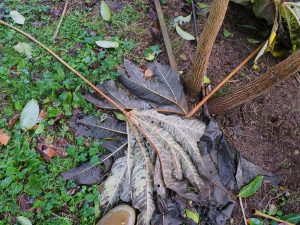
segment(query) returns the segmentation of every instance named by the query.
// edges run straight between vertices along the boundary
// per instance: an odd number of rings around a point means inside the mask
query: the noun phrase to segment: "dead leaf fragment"
[[[20,114],[16,114],[9,120],[8,125],[8,130],[11,130],[15,124],[19,119],[20,118]]]
[[[50,144],[46,142],[48,142],[47,139],[40,137],[38,139],[39,144],[38,142],[36,149],[46,161],[50,161],[52,158],[57,156],[61,157],[65,157],[67,156],[67,152],[65,150],[65,145],[62,141],[58,140],[55,141],[54,144]]]
[[[11,137],[6,134],[0,129],[0,145],[5,145],[3,146],[7,145],[10,139],[10,138]]]
[[[149,78],[153,76],[153,71],[149,68],[145,70],[144,74],[146,78]]]

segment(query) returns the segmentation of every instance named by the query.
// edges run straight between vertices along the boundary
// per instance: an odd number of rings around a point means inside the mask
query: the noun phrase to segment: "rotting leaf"
[[[111,13],[110,9],[104,0],[101,0],[100,12],[101,14],[102,19],[106,21],[110,21],[111,19]]]
[[[184,39],[189,41],[194,40],[195,40],[195,37],[191,34],[190,33],[185,31],[177,24],[176,23],[175,27],[177,34]]]
[[[160,112],[177,113],[183,114],[187,112],[187,104],[181,83],[178,74],[171,69],[170,67],[156,62],[150,63],[149,68],[152,71],[153,75],[150,79],[145,77],[144,72],[134,64],[127,60],[125,60],[125,68],[127,72],[127,75],[122,72],[119,79],[128,90],[119,85],[117,87],[116,82],[110,80],[106,81],[101,85],[97,85],[97,87],[119,104],[122,107],[126,109],[155,109]],[[117,109],[106,101],[102,99],[97,95],[91,94],[85,94],[84,96],[86,100],[103,109]]]
[[[56,142],[51,144],[49,143],[47,143],[46,139],[41,137],[38,138],[38,143],[36,147],[36,149],[46,161],[50,161],[51,159],[52,158],[56,156],[62,157],[66,157],[68,155],[66,151],[65,150],[65,143],[61,143],[63,142],[59,140],[54,141]]]
[[[10,16],[14,21],[16,23],[22,25],[25,23],[25,17],[22,15],[17,11],[12,10],[11,12],[10,10]]]
[[[184,23],[189,23],[191,19],[191,14],[187,16],[186,17],[182,16],[175,17],[174,19],[174,23],[177,24],[182,25]]]
[[[7,145],[10,139],[10,136],[4,133],[2,129],[0,129],[0,147],[2,145],[6,146],[4,145]]]
[[[109,155],[104,155],[100,157],[99,158],[99,162],[95,165],[93,165],[89,162],[84,163],[79,166],[68,171],[62,174],[63,180],[73,180],[77,182],[79,184],[93,184],[100,183],[104,180],[106,172],[111,168],[112,163],[111,154]],[[103,162],[104,166],[101,166]]]
[[[240,191],[238,196],[243,197],[248,197],[252,195],[257,192],[257,191],[260,187],[262,184],[262,182],[264,178],[264,177],[260,175],[258,176],[250,183],[242,188],[241,191]]]
[[[179,108],[182,112],[186,113],[188,109],[187,108],[187,104],[183,90],[178,74],[174,71],[168,66],[163,65],[156,62],[150,64],[150,67],[154,74],[154,79],[151,80],[144,77],[143,71],[134,64],[128,60],[125,60],[124,63],[127,74],[122,74],[119,78],[126,88],[136,95],[136,96],[145,100],[148,100],[163,106],[168,105],[174,105]]]
[[[116,120],[110,117],[107,117],[101,121],[94,116],[85,116],[87,117],[79,118],[73,117],[70,123],[70,126],[76,130],[75,135],[78,136],[85,136],[93,138],[112,138],[116,137],[125,136],[127,135],[126,130],[126,126],[124,123],[120,123]]]
[[[114,41],[107,41],[103,40],[102,41],[98,41],[94,42],[100,47],[105,48],[117,48],[119,47],[119,43]]]
[[[98,85],[97,87],[102,90],[102,91],[113,99],[124,108],[127,109],[132,109],[136,108],[143,109],[150,109],[156,105],[154,104],[148,103],[148,102],[142,99],[135,98],[134,95],[131,94],[123,88],[119,87],[117,87],[115,81],[111,80],[107,80],[109,81],[105,81],[102,85]],[[86,100],[103,109],[116,109],[116,108],[104,100],[100,99],[98,95],[86,94],[84,97]]]
[[[26,104],[21,113],[20,120],[20,125],[23,130],[29,130],[34,127],[35,124],[37,123],[39,115],[39,106],[37,101],[33,99]]]

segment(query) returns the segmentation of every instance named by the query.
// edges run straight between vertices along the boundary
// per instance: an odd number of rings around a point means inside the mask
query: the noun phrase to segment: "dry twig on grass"
[[[62,23],[66,13],[68,5],[69,0],[66,0],[64,8],[59,22],[53,36],[53,40],[55,41],[55,39],[56,39],[60,29]]]

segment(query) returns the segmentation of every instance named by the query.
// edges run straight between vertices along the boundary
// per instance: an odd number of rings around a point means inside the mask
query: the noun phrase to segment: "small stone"
[[[300,151],[299,150],[295,150],[294,153],[294,155],[299,155]]]
[[[128,205],[123,204],[118,206],[117,206],[104,215],[101,220],[96,224],[98,225],[134,225],[135,223],[135,217],[136,217],[134,209]]]

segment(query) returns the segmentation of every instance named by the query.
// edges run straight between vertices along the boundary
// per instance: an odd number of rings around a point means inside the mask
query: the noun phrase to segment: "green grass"
[[[0,26],[0,97],[5,98],[5,102],[0,102],[0,128],[10,135],[11,139],[8,145],[0,147],[0,224],[14,224],[16,216],[24,216],[31,220],[33,224],[92,224],[96,222],[95,210],[99,204],[98,195],[98,185],[86,186],[78,186],[73,182],[64,182],[60,176],[60,174],[104,151],[99,145],[99,141],[94,141],[82,138],[74,138],[68,127],[68,120],[72,114],[72,109],[79,107],[83,111],[88,114],[99,114],[92,106],[83,99],[81,93],[84,88],[88,88],[82,81],[56,61],[47,53],[34,43],[30,43],[33,49],[33,58],[29,59],[24,55],[17,53],[12,47],[20,42],[30,42],[25,37],[10,29]],[[111,27],[107,28],[100,16],[90,16],[91,9],[74,9],[68,12],[61,28],[57,42],[53,43],[52,37],[59,19],[51,17],[50,8],[44,1],[38,0],[22,1],[4,0],[0,5],[8,10],[18,10],[26,19],[26,24],[20,28],[34,36],[53,50],[72,66],[83,74],[94,83],[99,83],[116,77],[116,69],[126,55],[136,47],[134,41],[128,37],[133,27],[137,27],[141,14],[134,6],[128,5],[121,12],[113,14]],[[47,111],[48,115],[43,124],[45,128],[42,134],[37,135],[35,131],[23,132],[17,123],[11,131],[7,131],[8,121],[13,115],[20,112],[26,103],[33,98],[37,100],[41,108]],[[38,135],[51,138],[57,137],[64,138],[71,144],[67,147],[68,157],[64,158],[57,157],[46,163],[35,150]],[[111,50],[103,50],[95,45],[95,41],[107,38],[109,36],[120,43],[120,48]],[[34,199],[33,209],[28,211],[21,211],[18,200],[24,194]],[[54,125],[54,118],[61,113],[65,114],[64,118]],[[35,27],[31,24],[36,21],[42,22],[42,27]],[[13,23],[11,19],[7,17],[6,21]],[[69,190],[76,190],[72,196]],[[55,4],[58,0],[50,3]]]

